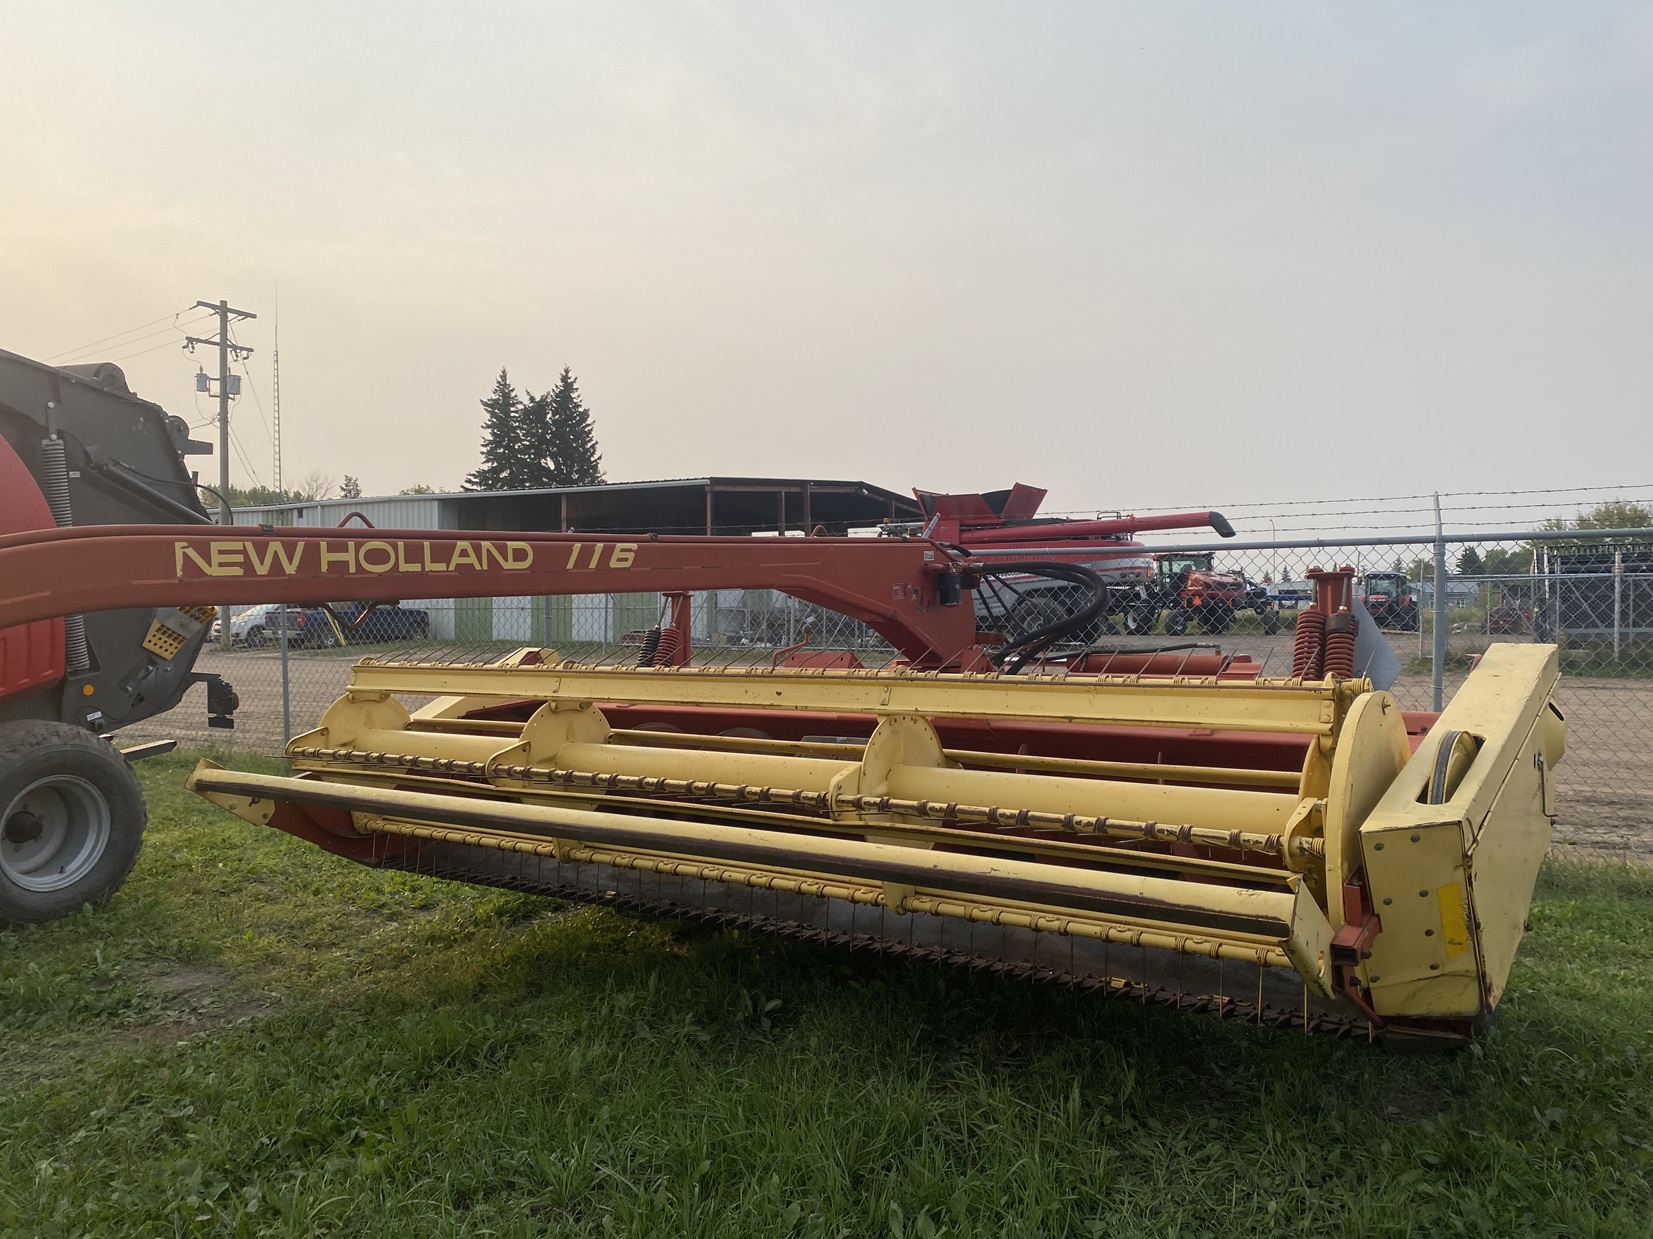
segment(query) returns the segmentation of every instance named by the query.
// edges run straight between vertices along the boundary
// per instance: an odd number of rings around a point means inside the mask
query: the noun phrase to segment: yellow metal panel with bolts
[[[1564,732],[1552,699],[1559,677],[1557,647],[1544,645],[1495,645],[1489,650],[1369,816],[1360,832],[1372,897],[1384,925],[1365,969],[1378,1015],[1481,1017],[1497,1006],[1523,929],[1537,872],[1550,840],[1550,821],[1546,814],[1546,780],[1564,748]],[[1447,938],[1462,919],[1468,926],[1474,951],[1448,954]],[[1439,892],[1462,888],[1467,907],[1457,908]]]
[[[1431,825],[1413,823],[1400,830],[1366,835],[1367,876],[1382,930],[1373,943],[1365,972],[1374,1010],[1380,1015],[1471,1017],[1479,1012],[1482,989],[1475,953],[1448,950],[1439,891],[1446,887],[1461,889],[1466,877],[1461,828],[1455,821]],[[1451,923],[1454,927],[1464,920],[1460,914]]]

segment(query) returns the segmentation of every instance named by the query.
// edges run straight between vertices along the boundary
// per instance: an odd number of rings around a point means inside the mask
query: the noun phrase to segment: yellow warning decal
[[[1436,893],[1442,929],[1444,951],[1447,958],[1451,959],[1468,949],[1469,941],[1463,883],[1454,882],[1439,887]]]

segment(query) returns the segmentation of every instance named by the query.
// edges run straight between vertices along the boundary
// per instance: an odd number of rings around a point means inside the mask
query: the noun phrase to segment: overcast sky
[[[258,312],[239,332],[266,412],[278,282],[286,475],[355,473],[370,494],[420,483],[452,487],[476,464],[482,398],[502,364],[520,386],[542,391],[571,365],[593,412],[611,480],[748,473],[862,478],[894,488],[979,489],[1023,481],[1051,489],[1051,508],[1120,508],[1410,492],[1653,481],[1653,6],[1643,4],[787,4],[13,3],[0,46],[0,347],[44,359],[118,332],[128,374],[139,392],[196,421],[210,412],[173,337],[128,331],[205,298]],[[250,391],[238,405],[236,480],[271,480],[270,443]]]

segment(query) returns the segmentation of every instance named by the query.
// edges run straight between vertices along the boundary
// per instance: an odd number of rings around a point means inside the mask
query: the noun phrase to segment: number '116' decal
[[[634,561],[637,548],[636,543],[593,544],[590,548],[587,562],[580,564],[584,543],[576,542],[571,546],[566,568],[571,569],[582,568],[595,569],[601,566],[601,557],[606,545],[612,550],[606,567],[613,569],[626,569],[631,567]]]

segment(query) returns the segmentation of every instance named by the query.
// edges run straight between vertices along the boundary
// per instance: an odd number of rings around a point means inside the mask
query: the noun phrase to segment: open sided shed
[[[316,527],[336,526],[354,511],[382,528],[736,535],[758,533],[808,532],[820,526],[833,535],[876,526],[887,520],[910,521],[922,519],[918,504],[910,497],[861,481],[798,478],[719,477],[622,483],[536,490],[387,496],[356,499],[332,499],[237,510],[236,522]]]

